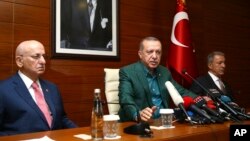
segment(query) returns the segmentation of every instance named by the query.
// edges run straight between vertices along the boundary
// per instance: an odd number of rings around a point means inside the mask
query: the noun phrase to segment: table
[[[117,141],[152,141],[161,141],[165,140],[170,141],[206,141],[229,141],[229,128],[231,124],[236,124],[230,121],[228,121],[221,124],[198,125],[190,125],[187,123],[174,123],[175,128],[170,129],[166,129],[160,130],[152,129],[153,133],[153,137],[149,138],[143,138],[137,135],[132,135],[124,133],[123,130],[124,128],[134,124],[136,123],[131,122],[119,123],[119,134],[121,135],[121,139],[114,140]],[[86,134],[90,135],[90,127],[79,127],[81,128],[68,129],[49,131],[33,133],[14,135],[10,136],[6,136],[0,137],[0,141],[11,141],[24,140],[29,139],[40,138],[44,136],[47,136],[54,140],[59,141],[83,141],[83,140],[75,137],[72,135],[81,134]],[[250,124],[250,121],[245,121],[241,124]]]

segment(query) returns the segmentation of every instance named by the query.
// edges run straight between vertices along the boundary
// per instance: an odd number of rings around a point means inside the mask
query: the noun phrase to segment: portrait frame
[[[101,15],[100,22],[99,24],[101,25],[99,29],[111,29],[111,31],[109,30],[108,34],[100,34],[105,36],[97,36],[97,38],[94,36],[89,37],[89,42],[91,37],[92,43],[98,43],[98,41],[102,40],[102,38],[106,40],[107,36],[105,35],[111,35],[109,40],[105,42],[103,46],[99,45],[99,43],[97,47],[94,45],[90,45],[85,47],[80,44],[77,44],[78,42],[77,43],[70,40],[65,41],[62,36],[66,34],[61,30],[63,29],[72,29],[70,28],[61,28],[64,23],[62,22],[64,17],[65,17],[62,13],[62,6],[63,0],[58,1],[56,0],[52,0],[52,42],[51,46],[52,46],[51,56],[52,58],[73,59],[98,59],[96,60],[105,59],[119,59],[118,28],[118,0],[105,0],[110,2],[111,6],[109,10],[111,10],[111,18],[105,18],[105,14]],[[79,34],[74,34],[74,36],[77,35],[82,36]],[[72,0],[64,0],[67,1],[74,1]],[[69,22],[71,21],[65,20],[63,20]],[[74,0],[77,1],[81,1],[79,0]],[[73,25],[70,27],[74,27]],[[72,33],[74,32],[70,32],[68,33]],[[67,38],[68,40],[68,36],[67,34]],[[72,38],[73,40],[73,35]],[[96,40],[97,42],[94,41]]]

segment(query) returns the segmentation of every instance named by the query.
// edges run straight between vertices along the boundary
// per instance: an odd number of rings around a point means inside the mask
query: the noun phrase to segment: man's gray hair
[[[226,55],[222,52],[218,51],[215,51],[211,53],[207,56],[207,64],[209,64],[213,61],[214,57],[214,56],[219,55],[220,56],[224,56]]]
[[[143,42],[146,41],[159,41],[160,43],[160,40],[158,38],[150,36],[146,37],[145,38],[141,40],[139,47],[139,50],[143,50],[144,47]]]

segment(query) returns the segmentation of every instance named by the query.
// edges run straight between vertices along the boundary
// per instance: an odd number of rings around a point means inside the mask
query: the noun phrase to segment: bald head
[[[20,71],[25,75],[31,79],[34,80],[38,79],[39,76],[44,73],[46,61],[44,57],[45,53],[45,50],[43,44],[38,41],[34,40],[26,40],[28,41],[24,41],[19,44],[16,49],[16,63]]]
[[[40,41],[32,40],[26,40],[28,41],[24,41],[19,44],[16,49],[16,56],[18,56],[26,54],[29,50],[29,49],[33,47],[34,49],[34,46],[42,46],[43,47],[42,43],[38,42]]]

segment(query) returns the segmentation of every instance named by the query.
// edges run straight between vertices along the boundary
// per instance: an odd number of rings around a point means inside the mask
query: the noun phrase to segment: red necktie
[[[40,109],[43,113],[50,127],[51,127],[52,119],[49,109],[49,108],[40,89],[39,90],[39,85],[35,82],[32,83],[32,88],[34,89],[35,97],[37,104]]]

